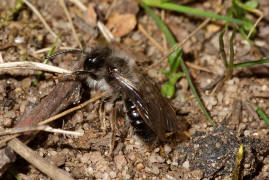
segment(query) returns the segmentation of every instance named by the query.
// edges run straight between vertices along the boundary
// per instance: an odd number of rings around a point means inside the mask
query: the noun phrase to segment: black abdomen
[[[142,139],[146,142],[150,142],[156,139],[156,135],[155,134],[152,130],[145,122],[138,112],[136,107],[133,102],[129,99],[126,99],[125,101],[126,111],[127,109],[127,114],[130,120],[130,122],[134,129],[134,132]]]

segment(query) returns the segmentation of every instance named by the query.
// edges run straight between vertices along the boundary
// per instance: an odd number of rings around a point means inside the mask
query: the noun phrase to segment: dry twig
[[[207,18],[189,35],[180,43],[175,46],[168,51],[169,52],[165,54],[161,59],[154,63],[145,70],[147,72],[151,69],[163,63],[163,62],[167,62],[165,60],[174,52],[179,48],[180,48],[192,37],[201,29],[204,27],[210,22],[211,18]]]
[[[35,126],[19,127],[11,128],[0,131],[0,135],[6,135],[22,133],[32,131],[44,131],[56,133],[66,134],[68,135],[81,136],[84,134],[81,132],[68,131],[60,129],[56,129],[46,125],[33,125]]]
[[[116,39],[114,36],[106,27],[101,21],[98,21],[97,24],[97,26],[99,30],[102,34],[108,43],[110,43],[117,40]]]
[[[1,75],[1,70],[19,69],[23,69],[27,68],[28,70],[32,70],[43,71],[56,73],[65,74],[70,74],[73,72],[62,68],[60,68],[55,66],[49,65],[42,63],[27,61],[22,61],[20,62],[14,62],[4,63],[0,64],[0,73]]]
[[[258,15],[259,17],[255,23],[252,27],[247,36],[248,40],[250,36],[251,35],[255,28],[262,19],[264,16],[263,12],[260,11],[255,9],[254,12],[254,13]]]
[[[36,8],[27,0],[23,0],[24,3],[35,13],[44,25],[46,29],[50,32],[55,39],[57,38],[57,36],[46,22],[44,18],[42,16],[37,9],[38,8]]]
[[[55,120],[68,114],[72,112],[80,109],[84,107],[90,103],[91,103],[107,95],[107,94],[108,93],[105,92],[101,93],[102,94],[96,96],[81,104],[77,106],[67,110],[63,112],[49,118],[39,123],[40,125],[45,124],[46,124]]]
[[[28,147],[26,145],[16,138],[14,139],[8,143],[8,146],[12,149],[18,154],[45,174],[52,178],[52,179],[59,180],[71,180],[74,179],[70,177],[65,171],[58,168],[54,165],[50,163],[46,160],[41,157],[34,151]]]
[[[138,28],[140,32],[141,31],[144,35],[145,37],[146,35],[146,39],[147,38],[151,41],[153,45],[159,49],[162,53],[165,53],[165,51],[163,47],[148,33],[141,24],[138,24]]]
[[[83,11],[87,11],[87,7],[79,0],[68,0],[70,1],[76,5],[77,7]]]
[[[79,39],[75,29],[74,26],[74,25],[71,18],[70,14],[65,4],[64,0],[59,0],[59,2],[62,7],[63,8],[69,22],[71,26],[72,32],[76,41],[80,48],[81,49],[83,49],[82,45]]]

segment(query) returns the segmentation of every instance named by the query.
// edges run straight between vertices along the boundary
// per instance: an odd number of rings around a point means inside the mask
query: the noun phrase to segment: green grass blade
[[[267,125],[268,127],[269,125],[269,121],[268,117],[261,108],[257,106],[256,113],[257,111],[257,113],[260,117]]]
[[[193,93],[196,98],[196,100],[197,100],[200,107],[202,111],[205,115],[208,120],[210,121],[211,125],[215,126],[215,123],[207,111],[202,101],[201,100],[199,95],[193,83],[192,82],[190,74],[183,60],[181,62],[181,68],[182,68],[184,73],[185,73],[186,78]]]
[[[50,49],[47,55],[47,57],[53,54],[56,48],[57,43],[60,38],[62,34],[63,33],[60,33],[55,40]],[[36,77],[36,79],[35,79],[33,84],[36,86],[38,83],[40,79],[43,74],[43,72],[39,72]],[[49,59],[44,59],[43,63],[46,64],[48,63]]]
[[[245,24],[245,22],[241,20],[226,16],[222,16],[214,13],[203,11],[196,9],[180,5],[176,4],[163,2],[162,4],[159,0],[144,0],[143,2],[149,6],[158,7],[164,9],[170,10],[178,12],[183,13],[194,15],[202,16],[215,19],[218,20],[223,20],[229,22],[233,22],[237,24]]]
[[[246,62],[234,64],[234,68],[238,68],[251,66],[260,64],[269,63],[269,58],[265,58],[267,59],[264,59],[253,61]]]
[[[219,50],[221,54],[222,58],[225,68],[229,67],[228,66],[226,54],[224,47],[224,43],[223,38],[225,31],[222,31],[219,36],[219,45],[220,49]]]
[[[172,47],[176,45],[177,42],[176,41],[173,36],[169,30],[159,17],[145,4],[142,2],[138,0],[137,1],[156,22],[157,24],[161,29],[165,35],[168,41]],[[200,107],[202,111],[213,126],[215,125],[214,121],[212,119],[206,109],[203,103],[200,98],[198,93],[195,87],[192,82],[190,74],[183,60],[184,59],[181,59],[180,64],[183,71],[189,84],[192,91],[197,100]]]
[[[233,29],[232,35],[230,39],[230,52],[229,67],[228,65],[229,70],[232,70],[234,65],[234,45],[233,47],[234,43],[235,33],[235,29]]]
[[[142,2],[140,2],[141,7],[154,19],[156,23],[162,31],[166,37],[169,43],[169,44],[173,45],[171,44],[176,44],[176,42],[172,34],[162,20],[153,12],[151,8],[146,5]]]

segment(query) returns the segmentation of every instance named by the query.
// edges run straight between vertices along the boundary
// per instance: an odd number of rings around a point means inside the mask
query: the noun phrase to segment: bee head
[[[94,49],[89,53],[84,54],[84,70],[92,72],[96,72],[104,67],[106,63],[107,59],[108,59],[112,52],[110,48],[104,47],[106,48],[100,48]]]

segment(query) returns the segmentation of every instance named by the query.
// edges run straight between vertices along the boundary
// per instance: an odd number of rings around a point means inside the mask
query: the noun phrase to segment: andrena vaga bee
[[[88,53],[83,53],[84,65],[84,71],[89,72],[90,77],[89,84],[94,84],[98,83],[99,88],[110,91],[111,95],[121,93],[122,97],[124,100],[128,118],[136,134],[145,141],[150,142],[157,137],[162,141],[166,141],[166,132],[172,132],[177,131],[176,114],[169,102],[161,95],[160,91],[151,80],[144,76],[142,72],[135,64],[134,60],[128,57],[122,55],[118,52],[113,52],[109,47],[105,47],[101,48],[97,48]]]
[[[134,59],[127,57],[119,52],[114,52],[110,47],[100,47],[89,50],[91,52],[82,51],[81,55],[84,62],[84,70],[75,72],[75,74],[88,74],[87,82],[90,87],[97,87],[103,90],[110,92],[111,96],[121,94],[125,104],[127,117],[135,132],[140,138],[146,142],[151,142],[157,138],[162,141],[165,141],[167,137],[166,134],[170,134],[178,130],[176,113],[175,112],[167,99],[162,96],[157,86],[147,77],[138,68],[135,64]],[[56,55],[63,53],[56,53]]]

